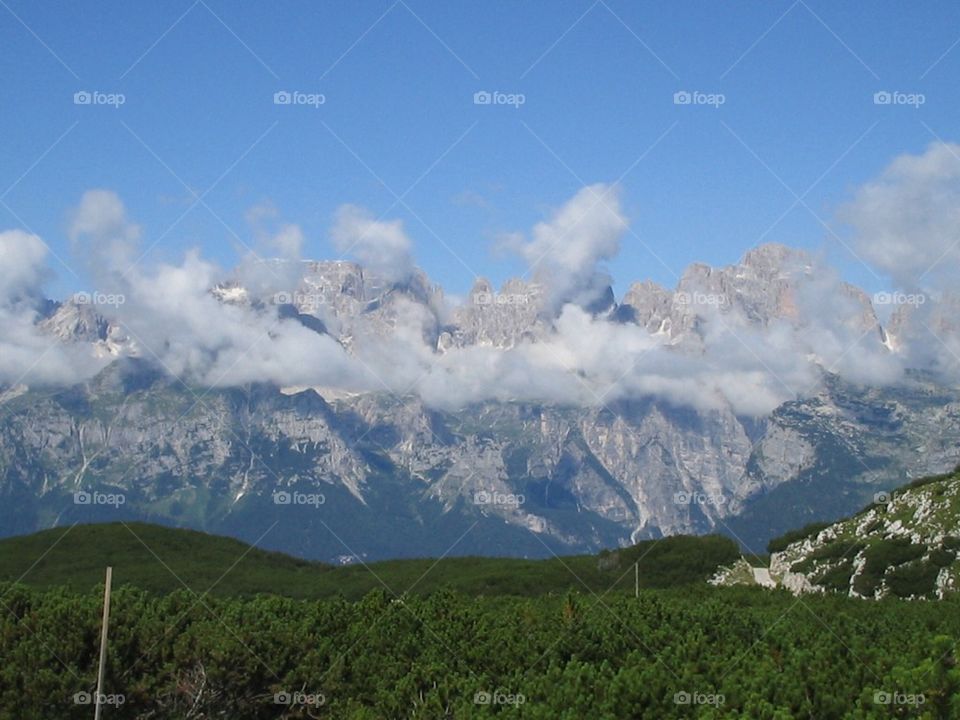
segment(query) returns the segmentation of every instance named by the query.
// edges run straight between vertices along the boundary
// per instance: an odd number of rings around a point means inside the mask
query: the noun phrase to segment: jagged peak
[[[671,290],[650,279],[633,282],[629,287],[625,296],[632,293],[639,294],[667,294],[672,292]]]
[[[543,293],[543,287],[540,283],[533,281],[528,281],[521,278],[509,278],[501,285],[501,292],[525,292],[532,295],[538,295]]]
[[[55,305],[49,315],[41,321],[41,326],[63,340],[95,342],[99,340],[105,340],[109,333],[109,322],[90,305],[78,301],[77,296],[66,301]]]
[[[160,364],[150,359],[128,356],[121,356],[109,364],[90,380],[88,387],[94,391],[100,391],[121,392],[125,394],[139,390],[146,390],[158,384],[173,384],[175,381]]]
[[[787,246],[780,243],[771,242],[760,245],[746,252],[742,257],[737,265],[758,270],[769,270],[780,271],[809,266],[812,262],[812,258],[808,252],[804,250]]]
[[[585,310],[593,315],[601,315],[605,313],[613,313],[616,309],[617,305],[614,293],[612,287],[608,285],[605,290],[598,295],[593,301],[586,305]]]

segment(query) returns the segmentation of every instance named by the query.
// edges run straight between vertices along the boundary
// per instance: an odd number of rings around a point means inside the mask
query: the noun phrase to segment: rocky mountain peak
[[[523,339],[533,339],[544,336],[549,330],[549,321],[542,313],[545,297],[542,285],[517,278],[508,279],[497,292],[491,282],[484,278],[477,278],[465,303],[454,310],[452,326],[441,339],[442,349],[472,345],[488,345],[501,348],[512,347]]]
[[[493,285],[486,277],[478,277],[471,288],[467,302],[473,302],[478,295],[489,295],[493,293]]]
[[[765,243],[746,252],[738,264],[742,268],[749,269],[761,276],[770,277],[782,276],[798,270],[809,269],[812,262],[810,255],[805,251],[777,243]]]
[[[634,312],[634,321],[651,333],[664,332],[670,329],[664,327],[666,321],[671,320],[674,301],[674,292],[652,281],[646,280],[632,284],[623,298],[621,305],[633,308]]]
[[[107,339],[110,323],[89,304],[83,304],[72,299],[57,305],[52,313],[40,323],[41,327],[62,340],[72,342],[86,342],[93,343]]]

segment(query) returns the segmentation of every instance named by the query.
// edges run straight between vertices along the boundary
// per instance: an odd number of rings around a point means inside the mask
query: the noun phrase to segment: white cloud
[[[0,301],[26,293],[35,293],[42,281],[48,274],[46,263],[47,247],[38,236],[18,230],[0,232]]]
[[[411,254],[411,241],[404,231],[402,220],[382,221],[374,219],[369,212],[355,205],[343,205],[338,209],[331,235],[335,246],[339,252],[355,256],[360,263],[378,275],[390,281],[401,282],[409,278],[415,268]]]
[[[270,257],[277,256],[283,259],[296,260],[301,258],[305,239],[304,233],[299,225],[287,223],[276,226],[274,221],[279,217],[279,212],[272,201],[265,200],[249,208],[245,214],[245,219],[254,232],[257,244],[263,247],[265,256]],[[271,231],[270,226],[276,228]]]
[[[37,327],[38,311],[42,297],[39,286],[49,273],[46,263],[47,249],[39,237],[19,230],[0,231],[0,385],[16,383],[35,384],[70,384],[84,379],[100,369],[103,363],[93,358],[88,347],[62,345]]]
[[[861,187],[850,202],[843,206],[838,213],[839,218],[854,229],[853,241],[856,252],[864,260],[890,276],[899,286],[911,288],[932,284],[939,280],[956,278],[960,265],[960,145],[933,142],[922,155],[901,155],[892,162],[879,177]]]
[[[124,272],[136,258],[134,253],[142,228],[128,220],[123,202],[114,191],[95,188],[84,193],[78,206],[71,211],[68,233],[73,242],[86,240],[88,244],[81,254],[96,266],[109,268],[117,272]]]
[[[884,384],[901,378],[905,358],[917,359],[917,353],[892,355],[882,343],[869,301],[827,267],[807,262],[797,269],[781,268],[772,282],[789,284],[768,323],[747,317],[757,309],[732,302],[695,308],[698,342],[671,347],[669,334],[651,334],[642,326],[594,317],[584,309],[610,282],[600,266],[616,254],[625,226],[616,187],[599,184],[581,190],[548,219],[538,224],[518,247],[546,287],[554,312],[538,340],[523,339],[509,349],[480,346],[435,351],[435,331],[447,319],[440,309],[395,294],[390,300],[389,334],[365,337],[361,322],[352,331],[350,353],[333,338],[310,329],[293,318],[281,318],[272,303],[223,304],[209,290],[226,279],[239,277],[255,299],[295,289],[303,276],[298,258],[305,238],[297,225],[285,224],[268,231],[260,224],[277,216],[270,209],[251,215],[259,241],[286,261],[265,263],[247,255],[238,269],[227,272],[192,250],[177,264],[124,267],[129,273],[106,273],[99,291],[124,295],[126,302],[110,312],[149,358],[155,357],[172,373],[209,386],[259,382],[365,391],[417,392],[429,405],[452,409],[480,401],[512,399],[585,406],[650,396],[703,411],[728,410],[747,415],[764,415],[785,401],[816,390],[822,367],[856,382]],[[34,297],[46,271],[46,250],[40,239],[17,230],[0,234],[0,382],[40,360],[47,339],[36,330],[36,310],[21,298]],[[342,206],[331,234],[340,249],[353,253],[379,276],[398,281],[414,272],[409,240],[400,221],[378,221],[356,206]],[[943,215],[936,228],[948,227],[953,171],[947,159],[935,148],[922,158],[902,159],[857,196],[873,198],[856,211],[864,230],[879,187],[891,205],[902,201],[892,187],[909,186],[908,196]],[[140,235],[119,198],[108,190],[85,193],[70,230],[75,240],[113,242],[129,249]],[[99,366],[78,361],[64,345],[44,359],[34,377],[73,381]],[[903,232],[884,235],[889,247],[877,257],[893,258]],[[906,228],[904,203],[893,215]],[[708,284],[703,289],[725,293],[737,290]]]
[[[285,259],[300,259],[304,243],[304,235],[301,229],[298,225],[290,224],[284,224],[270,240],[270,244],[275,250],[278,256]]]
[[[619,240],[628,225],[620,209],[619,187],[602,184],[596,184],[584,188],[555,212],[549,220],[538,223],[533,229],[531,241],[519,246],[520,253],[529,265],[534,276],[546,285],[549,290],[551,301],[557,308],[565,302],[587,305],[597,299],[610,283],[610,278],[600,267],[601,263],[614,257],[619,250]]]

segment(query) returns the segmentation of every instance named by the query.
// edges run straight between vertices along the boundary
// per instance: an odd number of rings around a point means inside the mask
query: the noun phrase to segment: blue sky
[[[955,3],[709,2],[436,2],[431,0],[244,3],[204,0],[161,3],[63,3],[4,0],[0,4],[0,92],[5,110],[0,117],[0,230],[21,227],[38,233],[62,259],[50,292],[62,294],[86,282],[67,236],[68,212],[91,187],[115,190],[142,228],[149,261],[177,261],[190,246],[228,266],[257,239],[245,216],[252,207],[269,201],[281,220],[303,227],[308,257],[338,257],[328,237],[336,208],[349,202],[405,223],[419,265],[452,292],[465,292],[478,274],[500,281],[524,271],[522,261],[495,250],[502,234],[526,230],[589,183],[621,181],[631,228],[611,269],[620,293],[634,280],[650,278],[668,285],[692,261],[726,265],[763,240],[826,251],[848,279],[874,290],[885,286],[828,231],[836,207],[901,153],[919,153],[935,139],[957,141],[960,5]],[[320,107],[275,105],[272,96],[282,90],[324,94]],[[524,94],[523,106],[473,104],[473,94],[482,90]],[[74,104],[77,91],[124,94],[121,107]],[[875,91],[923,94],[923,106],[874,104]],[[724,95],[722,106],[674,104],[678,90]],[[195,206],[188,187],[204,198]]]

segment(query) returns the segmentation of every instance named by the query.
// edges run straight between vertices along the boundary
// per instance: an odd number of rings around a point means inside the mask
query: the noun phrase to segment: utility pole
[[[637,561],[635,564],[635,598],[639,599],[639,564]]]
[[[106,573],[103,612],[100,646],[98,676],[95,703],[95,720],[100,720],[102,711],[103,689],[103,681],[106,659],[110,605],[110,599],[112,580],[112,567],[107,566]]]

